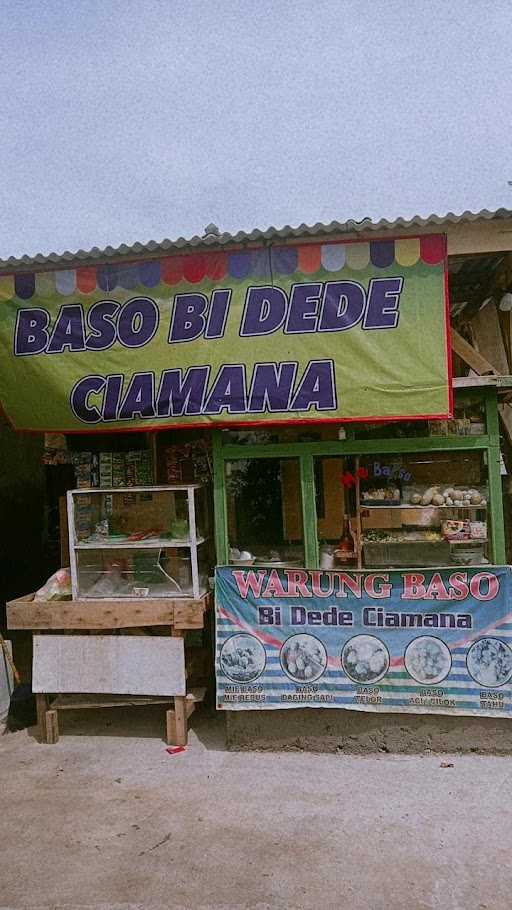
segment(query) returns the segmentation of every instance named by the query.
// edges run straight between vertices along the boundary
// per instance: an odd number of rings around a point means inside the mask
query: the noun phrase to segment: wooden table
[[[138,629],[161,626],[168,627],[172,636],[184,638],[187,630],[204,629],[205,614],[211,605],[211,595],[207,594],[197,600],[189,599],[166,599],[84,600],[53,602],[35,602],[32,594],[7,602],[7,625],[10,630],[23,630],[48,633],[57,632],[114,632],[121,629]],[[185,695],[161,697],[153,696],[88,695],[49,693],[36,693],[36,700],[39,731],[41,742],[56,743],[59,737],[58,722],[58,711],[71,709],[113,707],[132,705],[175,703],[166,711],[166,740],[169,744],[186,745],[188,736],[188,719],[198,703],[204,699],[206,688],[195,688]]]

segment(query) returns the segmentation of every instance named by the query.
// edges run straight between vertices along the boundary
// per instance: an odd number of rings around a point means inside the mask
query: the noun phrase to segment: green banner
[[[254,425],[270,422],[342,421],[450,416],[451,400],[446,289],[446,243],[443,234],[383,241],[310,244],[171,256],[134,262],[0,276],[0,400],[9,419],[17,429],[85,432],[181,425]]]

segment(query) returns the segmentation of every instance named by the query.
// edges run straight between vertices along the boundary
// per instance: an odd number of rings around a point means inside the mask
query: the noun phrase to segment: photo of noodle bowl
[[[260,641],[251,634],[244,633],[233,635],[225,641],[221,648],[220,657],[221,669],[228,678],[237,682],[250,682],[256,679],[264,670],[266,663],[266,652]]]
[[[281,665],[285,673],[294,681],[305,682],[314,682],[321,677],[327,666],[327,655],[324,645],[312,635],[301,633],[292,636],[285,641],[281,649],[280,656]]]
[[[432,636],[420,636],[412,641],[406,648],[404,659],[405,667],[410,676],[421,684],[436,684],[442,681],[450,672],[452,663],[450,650],[444,642]]]
[[[508,645],[496,638],[488,637],[476,641],[469,649],[466,660],[467,668],[470,675],[476,682],[485,687],[490,688],[502,686],[512,678],[512,651]]]
[[[370,635],[362,634],[349,639],[344,646],[341,653],[341,661],[343,669],[348,677],[356,683],[375,683],[385,675],[389,667],[390,660],[389,653],[385,645],[377,638]]]

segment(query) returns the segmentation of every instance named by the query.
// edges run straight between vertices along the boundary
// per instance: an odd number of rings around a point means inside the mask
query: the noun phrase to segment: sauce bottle
[[[339,542],[338,547],[335,552],[337,560],[344,565],[351,565],[356,563],[356,548],[354,538],[350,529],[349,517],[345,515],[344,519],[343,532]]]

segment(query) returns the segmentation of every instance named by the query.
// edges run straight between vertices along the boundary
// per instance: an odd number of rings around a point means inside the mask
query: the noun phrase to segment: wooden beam
[[[472,318],[469,324],[473,334],[472,344],[477,350],[496,370],[501,376],[509,373],[509,366],[501,328],[499,312],[493,300],[491,300],[479,308]]]
[[[52,702],[51,707],[57,710],[72,710],[93,709],[117,707],[136,707],[159,704],[168,704],[173,702],[173,696],[128,696],[93,694],[66,694],[57,695]]]
[[[210,602],[210,596],[206,595],[198,600],[144,599],[108,600],[80,600],[60,602],[33,601],[33,595],[29,595],[7,603],[7,623],[9,629],[26,629],[81,630],[129,628],[161,625],[172,626],[176,622],[177,627],[184,630],[202,628],[204,624],[204,613]]]
[[[492,364],[472,347],[456,330],[452,328],[451,335],[452,349],[459,357],[479,375],[486,374],[498,375],[498,372]]]

